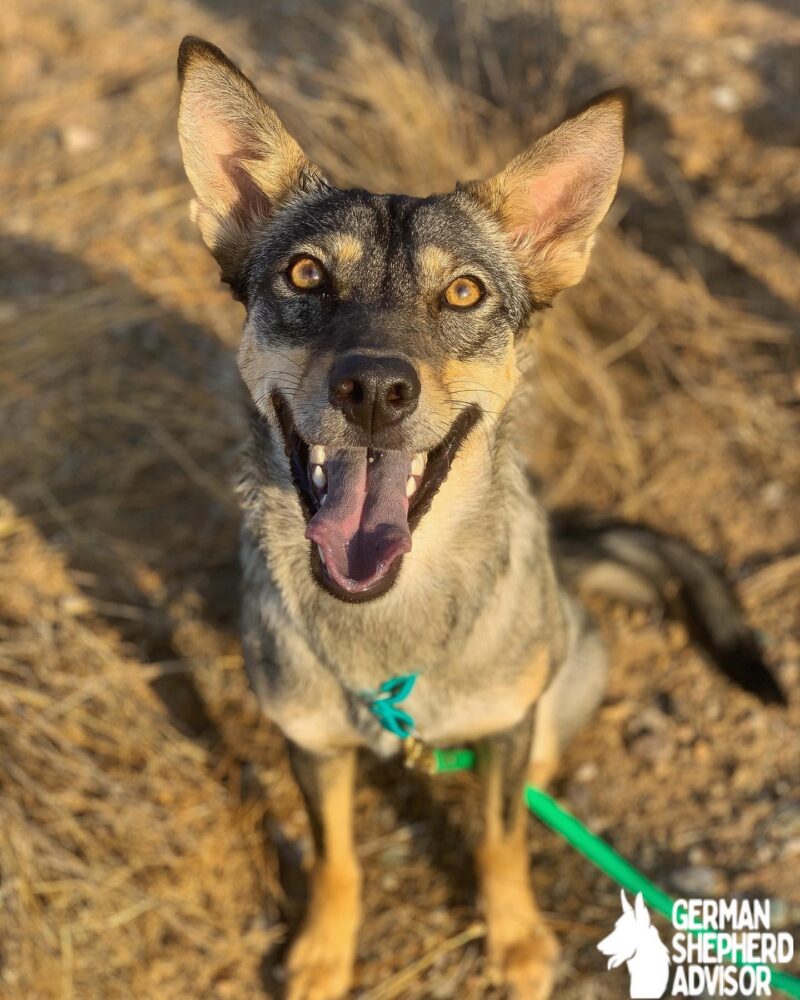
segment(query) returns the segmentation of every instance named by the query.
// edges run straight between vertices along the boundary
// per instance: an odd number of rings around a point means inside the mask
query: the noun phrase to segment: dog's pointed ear
[[[649,912],[645,904],[642,892],[638,892],[635,899],[635,914],[637,922],[641,927],[649,927],[651,922]]]
[[[249,81],[219,48],[203,40],[189,36],[181,43],[178,60],[178,74],[181,90],[178,128],[184,166],[197,198],[192,203],[192,214],[209,249],[220,263],[224,279],[235,287],[238,268],[256,233],[270,218],[276,209],[295,193],[322,183],[322,176]]]
[[[498,218],[521,261],[534,305],[548,305],[559,291],[577,283],[585,272],[596,229],[605,217],[616,192],[624,155],[624,126],[628,99],[623,91],[614,91],[599,97],[584,110],[541,138],[532,148],[516,157],[494,178],[465,185],[465,190],[473,195]]]
[[[621,904],[623,913],[629,913],[633,910],[631,906],[625,895],[624,889],[620,889]]]

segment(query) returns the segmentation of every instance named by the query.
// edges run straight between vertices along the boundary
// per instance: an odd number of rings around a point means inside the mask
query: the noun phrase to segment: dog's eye
[[[453,280],[444,291],[444,299],[449,306],[460,308],[468,308],[474,306],[482,299],[484,292],[478,281],[470,277],[462,276]]]
[[[320,288],[326,281],[326,273],[321,263],[314,258],[307,256],[302,256],[295,259],[288,269],[287,276],[294,287],[301,290],[314,290]]]

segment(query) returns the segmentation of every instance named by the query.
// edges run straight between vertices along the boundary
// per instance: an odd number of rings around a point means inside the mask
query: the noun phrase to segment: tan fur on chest
[[[435,678],[422,678],[418,694],[419,708],[417,697],[410,704],[421,738],[432,745],[443,745],[473,742],[486,736],[507,730],[516,725],[545,689],[550,676],[550,657],[548,649],[543,647],[532,654],[529,662],[513,680],[493,683],[487,678],[486,683],[473,690],[465,689],[455,692],[446,700],[438,697],[435,688]],[[427,681],[433,689],[431,698],[427,700],[424,689]]]

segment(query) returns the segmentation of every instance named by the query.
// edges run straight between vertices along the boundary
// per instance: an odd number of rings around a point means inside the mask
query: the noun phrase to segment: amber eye
[[[326,280],[326,275],[323,267],[316,259],[306,256],[302,256],[293,261],[288,270],[288,278],[295,287],[301,290],[312,290],[320,288]]]
[[[481,285],[473,278],[462,276],[453,280],[444,292],[444,298],[448,305],[458,308],[466,308],[474,306],[480,301],[484,294]]]

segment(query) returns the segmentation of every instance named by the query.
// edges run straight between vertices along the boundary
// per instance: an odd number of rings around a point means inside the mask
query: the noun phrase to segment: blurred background
[[[537,407],[530,415],[528,456],[551,506],[586,503],[675,532],[722,558],[792,700],[788,712],[768,711],[710,671],[687,645],[683,628],[617,606],[597,607],[614,656],[610,696],[564,762],[555,790],[568,806],[665,888],[678,894],[772,897],[774,929],[800,927],[800,486],[798,328],[800,300],[800,8],[794,0],[483,0],[336,2],[157,0],[11,0],[2,11],[0,311],[0,996],[9,1000],[279,997],[282,948],[302,909],[308,828],[276,734],[262,722],[244,680],[237,634],[236,507],[230,486],[244,429],[235,353],[242,318],[190,223],[176,133],[175,53],[184,33],[205,35],[243,65],[314,160],[338,182],[425,194],[492,171],[565,113],[608,86],[627,82],[636,93],[622,187],[583,285],[563,296],[538,329]],[[398,769],[363,761],[357,830],[366,874],[366,908],[355,994],[368,1000],[497,996],[486,979],[470,874],[476,791],[470,776],[423,783]],[[625,973],[607,973],[595,947],[618,915],[618,890],[539,826],[530,832],[535,886],[563,944],[559,998],[619,998]]]

